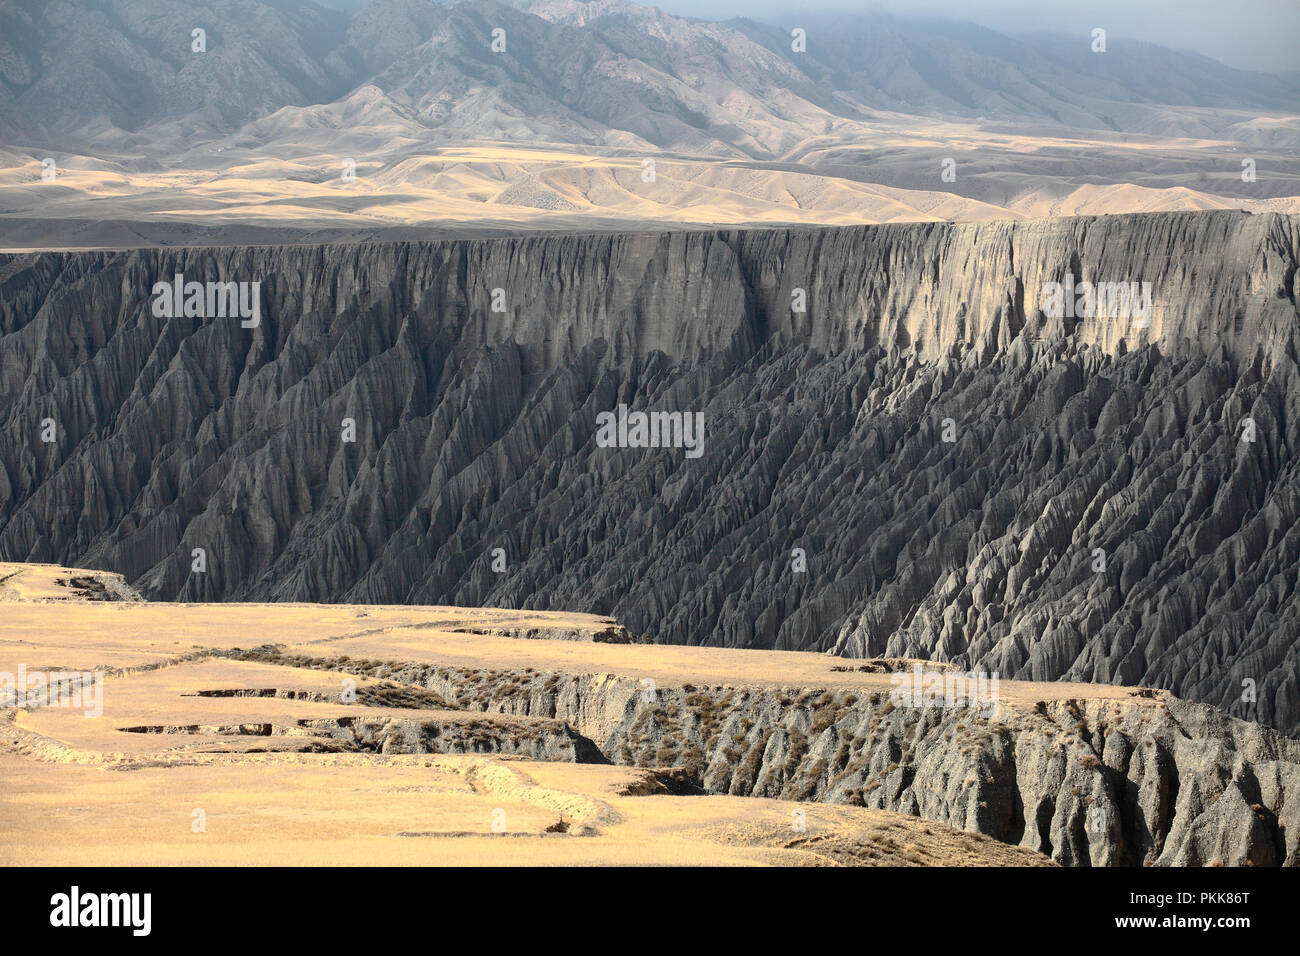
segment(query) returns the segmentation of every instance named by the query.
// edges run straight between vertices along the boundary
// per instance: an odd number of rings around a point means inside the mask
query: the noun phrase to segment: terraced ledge
[[[1295,865],[1300,862],[1300,741],[1160,692],[1134,690],[1126,699],[1056,699],[1026,707],[1004,707],[991,721],[964,709],[896,707],[887,694],[824,689],[684,685],[657,688],[648,701],[639,680],[611,675],[461,668],[413,662],[319,658],[267,648],[238,652],[243,659],[380,678],[427,689],[463,709],[566,721],[618,765],[678,769],[705,792],[855,805],[906,813],[1036,850],[1065,865]]]
[[[256,864],[271,846],[311,865],[361,853],[410,862],[576,862],[894,864],[952,863],[1106,865],[1296,864],[1299,742],[1158,690],[1091,684],[1001,682],[996,711],[898,706],[890,692],[919,662],[889,658],[850,662],[816,654],[511,637],[475,631],[540,626],[600,633],[607,621],[593,616],[473,609],[320,605],[167,605],[98,602],[54,581],[80,576],[78,570],[35,565],[22,579],[27,595],[58,587],[61,600],[10,598],[0,622],[0,670],[53,666],[104,675],[101,719],[69,707],[37,706],[0,710],[0,821],[0,860],[67,862],[52,833],[73,834],[79,862],[115,860],[129,844],[143,861]],[[212,839],[192,840],[189,815],[195,807],[212,810]],[[239,649],[250,633],[283,636],[285,644]],[[103,772],[122,774],[106,789]]]

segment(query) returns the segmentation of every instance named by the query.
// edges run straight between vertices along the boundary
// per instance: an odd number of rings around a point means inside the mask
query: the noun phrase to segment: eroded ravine
[[[544,235],[495,240],[0,255],[0,557],[115,569],[153,599],[341,602],[549,608],[615,615],[633,635],[668,644],[834,651],[850,657],[921,657],[1025,680],[1068,680],[1156,687],[1295,734],[1300,727],[1300,519],[1297,216],[1202,212],[1005,222],[620,235]],[[197,281],[261,281],[261,324],[153,314],[152,283],[180,274]],[[620,405],[704,415],[705,451],[598,447],[595,417]],[[1048,317],[1044,287],[1067,279],[1152,285],[1150,316]]]

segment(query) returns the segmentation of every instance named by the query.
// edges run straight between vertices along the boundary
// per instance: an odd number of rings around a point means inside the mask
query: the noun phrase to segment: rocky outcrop
[[[1121,701],[1079,698],[1043,701],[1028,710],[1003,704],[990,716],[970,708],[901,706],[888,694],[788,687],[646,687],[630,677],[509,670],[481,670],[414,663],[315,658],[264,648],[239,654],[248,659],[346,672],[426,688],[461,709],[563,722],[617,764],[676,769],[709,792],[858,805],[906,813],[1033,849],[1071,866],[1179,865],[1300,865],[1300,744],[1273,731],[1164,694]]]
[[[622,626],[611,620],[600,629],[578,627],[568,628],[552,626],[544,627],[529,626],[513,627],[491,627],[483,626],[450,628],[455,633],[468,633],[531,640],[566,640],[601,643],[625,644],[634,642],[632,638]]]
[[[46,566],[0,563],[0,603],[33,601],[44,602],[57,601],[80,602],[85,601],[128,602],[137,603],[143,601],[143,597],[116,573]]]
[[[1152,685],[1294,733],[1300,726],[1300,521],[1297,307],[1300,222],[1294,216],[1194,213],[1009,223],[526,238],[478,241],[11,255],[0,260],[0,558],[116,569],[152,599],[408,602],[578,610],[615,615],[632,634],[663,642],[836,651],[847,656],[923,657],[1020,677]],[[155,317],[151,288],[179,272],[191,281],[260,281],[260,324],[248,329],[237,318]],[[679,448],[599,447],[598,416],[618,407],[704,414],[705,442],[698,458]],[[1152,283],[1149,317],[1048,318],[1046,285],[1070,275],[1088,281]]]
[[[518,721],[513,723],[485,720],[444,719],[440,720],[396,720],[389,718],[319,718],[299,720],[289,733],[337,741],[344,750],[379,753],[483,753],[520,755],[532,760],[576,762],[606,762],[596,746],[559,721]]]

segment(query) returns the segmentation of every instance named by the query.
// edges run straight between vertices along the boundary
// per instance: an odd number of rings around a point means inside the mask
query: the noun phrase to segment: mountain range
[[[1300,77],[1241,72],[1200,56],[1116,36],[1097,54],[1088,36],[1006,36],[969,24],[863,16],[808,16],[796,24],[686,19],[621,0],[520,0],[516,3],[375,0],[348,12],[301,0],[53,0],[0,0],[0,236],[12,247],[64,241],[31,227],[37,221],[214,222],[304,230],[355,229],[364,234],[431,223],[593,226],[969,219],[1230,207],[1259,212],[1300,209]],[[60,169],[56,183],[41,181],[47,158]]]

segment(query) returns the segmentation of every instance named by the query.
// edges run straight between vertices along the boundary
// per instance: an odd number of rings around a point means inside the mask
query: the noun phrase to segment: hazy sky
[[[710,19],[744,16],[765,20],[796,18],[800,11],[885,11],[900,15],[937,16],[973,21],[1010,35],[1038,31],[1089,34],[1093,27],[1105,27],[1109,36],[1137,38],[1176,49],[1195,50],[1238,68],[1274,71],[1300,71],[1300,0],[1090,0],[1086,2],[1053,0],[829,0],[662,0],[651,4],[674,14]]]

